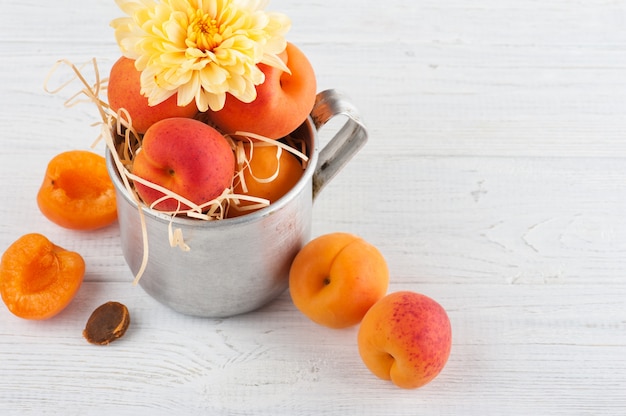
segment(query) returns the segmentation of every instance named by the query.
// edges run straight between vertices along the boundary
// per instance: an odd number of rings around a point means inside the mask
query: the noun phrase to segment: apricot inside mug
[[[139,207],[124,185],[110,151],[106,151],[107,169],[115,185],[122,252],[131,272],[136,275],[141,268],[144,250],[148,250],[148,260],[139,284],[150,296],[180,313],[204,317],[226,317],[253,311],[268,303],[285,291],[288,285],[288,272],[294,257],[311,236],[312,205],[315,197],[367,141],[367,130],[351,102],[335,90],[327,90],[318,94],[311,116],[292,134],[306,141],[309,160],[301,178],[295,186],[281,198],[263,209],[238,217],[220,220],[208,221],[172,216],[141,206],[148,239],[144,241]],[[318,130],[337,115],[345,115],[347,121],[320,151],[318,140]],[[170,227],[181,230],[189,251],[170,246],[168,235]]]

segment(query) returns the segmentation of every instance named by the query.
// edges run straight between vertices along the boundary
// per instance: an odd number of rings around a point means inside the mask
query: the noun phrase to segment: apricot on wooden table
[[[247,163],[242,168],[241,172],[243,179],[237,177],[233,189],[234,194],[241,194],[266,199],[270,204],[275,202],[293,188],[302,176],[303,167],[298,158],[288,151],[269,143],[257,142],[243,144],[243,149]],[[228,213],[228,217],[235,217],[254,211],[245,207],[250,207],[256,203],[241,199],[238,205],[231,204]]]
[[[12,244],[8,248],[3,254],[0,263],[0,291],[3,301],[11,312],[18,317],[35,320],[47,319],[57,314],[69,304],[76,294],[82,283],[85,271],[85,263],[82,257],[78,253],[66,250],[56,245],[43,235],[32,232],[21,237]]]
[[[38,206],[43,215],[56,224],[66,228],[80,230],[91,230],[104,227],[114,222],[117,218],[116,200],[114,186],[107,172],[105,158],[90,151],[82,150],[71,150],[57,155],[48,163],[43,182],[37,194]]]
[[[199,112],[194,101],[184,106],[178,106],[176,93],[164,101],[154,106],[149,105],[148,98],[141,94],[141,72],[135,68],[135,60],[121,56],[114,64],[111,69],[107,89],[108,104],[114,112],[118,112],[120,108],[124,108],[130,115],[133,127],[138,133],[143,134],[153,124],[162,119],[174,117],[192,118]]]
[[[409,291],[399,291],[387,295],[374,304],[365,315],[360,325],[357,338],[359,351],[363,361],[370,371],[381,379],[390,380],[397,386],[408,389],[421,387],[434,379],[443,369],[448,359],[451,349],[451,324],[445,309],[436,301],[422,294]]]
[[[343,328],[358,324],[372,305],[385,295],[388,288],[389,278],[387,263],[378,249],[358,236],[347,233],[336,232],[317,237],[305,245],[296,256],[290,268],[289,281],[290,294],[296,307],[314,322],[332,328]]]

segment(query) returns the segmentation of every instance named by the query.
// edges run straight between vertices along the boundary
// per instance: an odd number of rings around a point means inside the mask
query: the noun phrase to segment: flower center
[[[197,10],[191,21],[191,23],[188,27],[188,39],[195,44],[197,48],[205,52],[210,51],[219,46],[223,39],[220,33],[220,27],[215,19],[211,15],[203,13],[201,10]]]

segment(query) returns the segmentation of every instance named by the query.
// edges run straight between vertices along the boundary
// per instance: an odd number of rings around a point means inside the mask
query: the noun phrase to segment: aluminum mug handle
[[[357,110],[347,97],[333,89],[318,92],[314,106],[310,114],[317,131],[335,116],[342,115],[348,117],[346,122],[320,152],[317,166],[312,178],[313,194],[313,200],[324,187],[367,142],[368,134],[365,126]]]

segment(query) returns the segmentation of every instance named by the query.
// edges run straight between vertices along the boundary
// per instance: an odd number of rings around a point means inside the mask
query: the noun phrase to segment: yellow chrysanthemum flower
[[[278,55],[287,47],[284,36],[291,26],[290,20],[283,14],[262,11],[268,0],[116,0],[118,7],[129,16],[116,19],[111,22],[117,42],[124,56],[136,60],[136,67],[141,73],[142,94],[147,97],[150,105],[156,105],[178,92],[178,105],[184,106],[195,100],[199,110],[205,111],[210,107],[213,111],[221,110],[228,92],[243,102],[252,102],[256,97],[256,86],[264,82],[264,74],[256,65],[262,63],[289,71]]]

